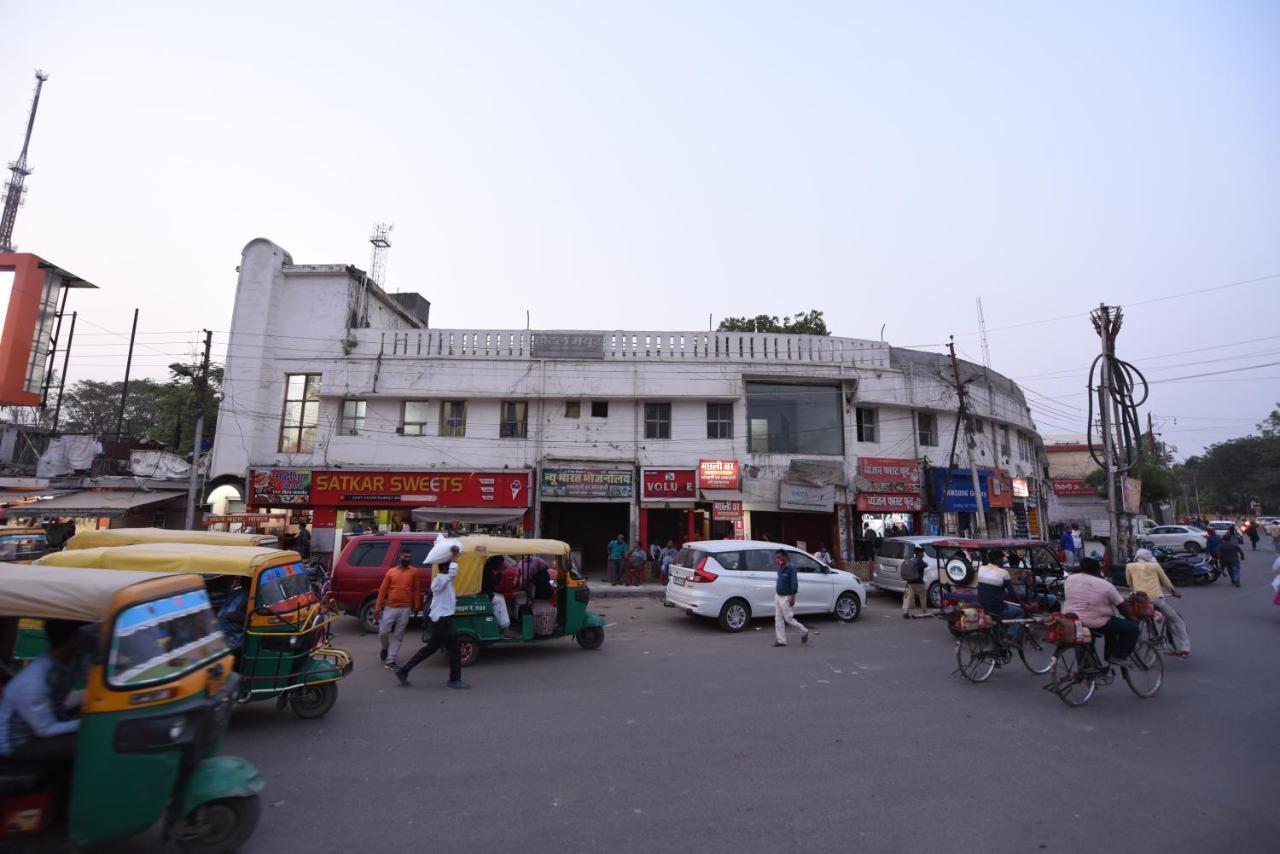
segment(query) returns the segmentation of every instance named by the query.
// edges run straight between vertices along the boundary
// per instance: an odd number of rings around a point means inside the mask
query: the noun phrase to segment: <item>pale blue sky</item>
[[[712,316],[823,310],[834,333],[907,345],[941,344],[951,332],[966,355],[980,358],[974,298],[983,297],[994,368],[1024,382],[1044,434],[1083,429],[1084,373],[1098,345],[1084,315],[1101,300],[1131,304],[1118,349],[1155,379],[1280,361],[1280,278],[1141,306],[1139,301],[1280,273],[1280,5],[1275,3],[865,4],[843,3],[349,3],[91,4],[0,0],[0,158],[17,155],[35,66],[50,71],[32,148],[28,203],[17,222],[16,241],[103,286],[74,302],[87,321],[126,333],[133,305],[142,305],[140,369],[158,374],[202,325],[227,330],[239,250],[251,237],[268,236],[303,262],[367,263],[371,223],[395,222],[388,284],[432,299],[434,326],[523,327],[527,307],[536,327],[701,329]],[[1280,398],[1280,367],[1154,385],[1152,405],[1161,432],[1185,452],[1250,429]],[[82,325],[70,379],[120,375],[124,342]]]

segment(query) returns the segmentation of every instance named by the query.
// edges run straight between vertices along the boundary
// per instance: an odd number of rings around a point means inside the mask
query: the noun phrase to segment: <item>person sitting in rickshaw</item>
[[[977,575],[977,590],[979,602],[985,611],[993,616],[1003,620],[1020,619],[1024,613],[1022,608],[1005,600],[1016,597],[1010,574],[1003,565],[1004,555],[1002,551],[994,549],[987,552],[985,563],[980,566]],[[1011,637],[1017,633],[1017,624],[1009,624],[1008,630]]]
[[[231,651],[238,653],[243,644],[248,605],[248,593],[241,578],[236,578],[226,599],[217,615],[219,626],[225,637],[227,645]]]
[[[0,705],[0,757],[22,760],[70,760],[74,758],[79,721],[67,704],[68,696],[82,676],[78,652],[79,629],[84,624],[65,620],[46,620],[44,630],[48,648],[24,668],[7,684]]]
[[[510,639],[518,637],[517,633],[511,628],[511,622],[505,597],[501,589],[506,567],[506,558],[500,555],[496,555],[487,559],[483,565],[482,586],[482,594],[490,598],[495,616],[503,637]]]

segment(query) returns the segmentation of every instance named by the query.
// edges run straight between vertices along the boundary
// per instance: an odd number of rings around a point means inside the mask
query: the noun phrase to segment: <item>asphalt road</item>
[[[565,640],[488,652],[466,674],[474,690],[448,691],[443,658],[415,670],[408,690],[377,665],[377,638],[356,635],[354,620],[342,620],[340,641],[356,651],[358,666],[324,720],[302,721],[265,703],[238,710],[224,749],[255,761],[268,781],[262,820],[247,853],[464,849],[470,852],[658,851],[761,852],[826,850],[1009,852],[1111,850],[1272,852],[1280,835],[1279,686],[1276,678],[1280,612],[1271,602],[1271,551],[1248,554],[1239,591],[1224,579],[1207,588],[1191,588],[1179,604],[1192,630],[1193,657],[1166,661],[1165,686],[1156,699],[1140,700],[1118,679],[1084,708],[1067,708],[1016,661],[979,686],[955,676],[954,643],[939,620],[901,620],[895,600],[875,596],[855,624],[810,617],[813,642],[774,649],[771,620],[737,636],[646,600],[596,600],[613,622],[602,650],[588,652]]]

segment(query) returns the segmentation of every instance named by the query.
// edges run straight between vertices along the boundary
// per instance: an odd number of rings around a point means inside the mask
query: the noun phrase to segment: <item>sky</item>
[[[1148,406],[1158,433],[1184,456],[1254,429],[1280,398],[1280,4],[1269,2],[892,3],[614,2],[104,4],[0,0],[0,158],[18,155],[37,67],[49,72],[32,141],[27,202],[18,217],[15,242],[100,286],[72,298],[80,316],[68,379],[121,379],[133,309],[141,308],[134,375],[164,376],[166,364],[195,352],[201,327],[215,330],[215,358],[225,351],[240,250],[254,237],[269,237],[301,263],[349,263],[368,269],[371,225],[393,222],[387,289],[418,291],[431,300],[433,327],[524,328],[527,310],[534,328],[701,330],[727,316],[823,311],[833,334],[938,350],[953,334],[962,357],[982,361],[976,301],[982,299],[992,367],[1022,384],[1043,435],[1084,432],[1088,366],[1100,348],[1087,314],[1101,302],[1126,307],[1116,352],[1152,380]]]

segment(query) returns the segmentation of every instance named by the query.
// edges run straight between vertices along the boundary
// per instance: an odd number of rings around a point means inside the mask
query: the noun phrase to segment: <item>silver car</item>
[[[956,538],[939,536],[886,537],[877,548],[872,571],[872,581],[875,588],[882,591],[900,593],[906,589],[906,583],[901,576],[901,565],[914,554],[914,547],[923,546],[927,564],[923,581],[926,586],[928,607],[940,607],[939,594],[937,553],[931,544],[936,541]]]

